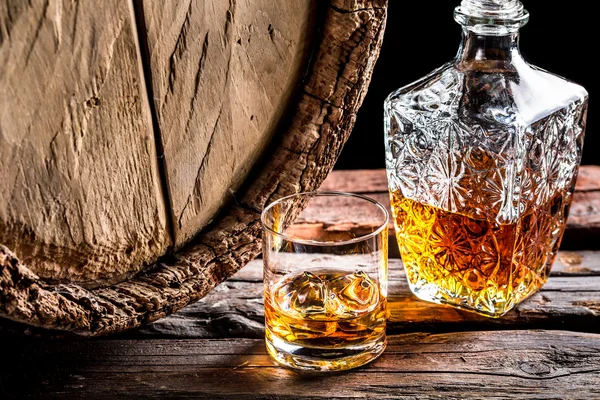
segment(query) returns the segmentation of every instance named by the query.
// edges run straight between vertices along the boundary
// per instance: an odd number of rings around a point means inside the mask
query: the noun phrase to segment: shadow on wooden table
[[[559,331],[528,331],[467,332],[443,334],[416,333],[390,336],[387,351],[376,361],[362,368],[342,373],[316,375],[295,372],[276,366],[266,353],[262,340],[245,339],[195,340],[158,339],[136,340],[91,340],[87,341],[5,340],[2,347],[3,361],[0,368],[0,395],[2,399],[25,398],[154,398],[273,399],[410,398],[439,398],[441,389],[450,398],[478,397],[539,398],[575,398],[574,393],[589,398],[600,394],[596,384],[600,376],[600,341],[596,335]]]

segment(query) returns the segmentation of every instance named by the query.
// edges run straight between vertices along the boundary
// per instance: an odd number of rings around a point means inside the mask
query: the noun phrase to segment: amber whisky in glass
[[[352,194],[315,192],[295,195],[275,202],[263,212],[264,241],[263,245],[264,273],[265,336],[267,351],[276,362],[297,369],[325,371],[344,370],[363,365],[377,358],[386,346],[387,288],[387,225],[388,217],[386,209],[380,204],[368,198]],[[296,222],[291,224],[299,203],[309,203]]]

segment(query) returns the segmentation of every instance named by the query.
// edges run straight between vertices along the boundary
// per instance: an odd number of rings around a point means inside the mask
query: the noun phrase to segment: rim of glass
[[[374,237],[381,233],[383,230],[388,228],[389,218],[389,214],[386,208],[379,202],[369,197],[360,194],[338,191],[312,191],[310,192],[303,192],[286,196],[271,203],[261,212],[261,223],[264,229],[276,236],[291,242],[316,246],[339,246],[361,242]],[[275,205],[283,203],[294,198],[307,197],[307,196],[322,197],[330,196],[343,197],[350,197],[360,199],[368,202],[374,205],[383,212],[384,220],[377,229],[370,233],[347,240],[339,241],[322,241],[301,239],[282,233],[277,232],[270,227],[266,222],[266,215]]]

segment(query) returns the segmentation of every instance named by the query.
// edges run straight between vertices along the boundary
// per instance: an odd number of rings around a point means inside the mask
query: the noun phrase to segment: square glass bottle
[[[582,153],[588,98],[586,90],[582,87],[527,63],[519,52],[519,29],[528,22],[529,14],[518,0],[464,0],[455,11],[455,18],[463,27],[463,40],[456,58],[420,80],[390,94],[385,103],[386,162],[392,206],[399,246],[411,290],[421,299],[455,306],[493,317],[499,317],[541,288],[547,279],[563,235]]]

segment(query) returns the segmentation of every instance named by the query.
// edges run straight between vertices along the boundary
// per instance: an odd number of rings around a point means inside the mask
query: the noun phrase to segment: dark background
[[[453,20],[453,11],[460,1],[417,1],[408,6],[406,1],[390,0],[387,26],[379,60],[375,68],[369,91],[358,114],[355,127],[336,165],[336,169],[363,169],[384,168],[383,102],[389,93],[418,79],[455,57],[461,40],[461,27]],[[598,80],[596,76],[598,67],[591,59],[597,53],[600,24],[590,2],[577,0],[554,6],[552,2],[537,0],[523,0],[524,4],[531,14],[530,22],[521,30],[521,50],[525,59],[531,63],[583,85],[590,94],[590,109],[584,149],[583,164],[600,164],[600,155],[597,150],[600,145],[600,138],[594,130],[598,123],[595,113],[594,102]]]

